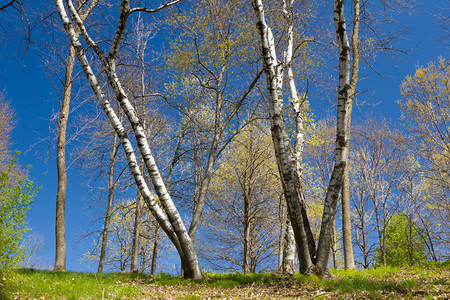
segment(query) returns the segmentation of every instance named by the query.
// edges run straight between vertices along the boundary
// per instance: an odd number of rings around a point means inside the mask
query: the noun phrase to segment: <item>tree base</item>
[[[313,265],[307,269],[303,274],[307,276],[316,275],[321,278],[325,279],[329,279],[333,278],[333,276],[327,267],[327,269],[324,269],[315,265]]]
[[[54,271],[65,272],[66,271],[65,267],[61,266],[55,266],[53,270]]]

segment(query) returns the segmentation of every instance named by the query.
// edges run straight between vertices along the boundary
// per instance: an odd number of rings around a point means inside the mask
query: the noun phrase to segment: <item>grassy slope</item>
[[[280,277],[268,274],[207,274],[208,280],[201,283],[197,283],[163,274],[156,277],[141,274],[123,273],[108,273],[104,274],[86,273],[40,271],[36,270],[19,270],[7,286],[0,277],[0,299],[209,299],[336,299],[340,298],[363,299],[412,299],[450,299],[450,269],[448,265],[443,267],[413,268],[381,268],[368,270],[350,271],[334,271],[335,278],[330,280],[323,280],[316,277],[306,277],[299,275],[290,278]]]

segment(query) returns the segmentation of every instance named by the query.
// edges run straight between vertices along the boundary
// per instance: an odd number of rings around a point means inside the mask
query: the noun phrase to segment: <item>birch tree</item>
[[[358,67],[358,56],[354,57],[352,73],[351,70],[352,63],[350,55],[350,47],[347,34],[344,7],[344,1],[334,0],[334,15],[336,35],[338,42],[340,57],[338,97],[338,108],[335,155],[335,162],[328,186],[325,202],[319,241],[316,254],[315,242],[310,229],[306,211],[305,203],[297,167],[297,161],[292,149],[283,118],[283,94],[282,84],[283,80],[282,73],[283,65],[278,62],[275,44],[271,28],[266,23],[263,5],[261,0],[252,1],[257,21],[256,25],[260,40],[260,44],[269,97],[269,112],[271,123],[271,128],[275,151],[288,207],[289,215],[293,226],[299,253],[299,259],[302,273],[308,274],[313,272],[323,276],[328,276],[328,261],[332,238],[336,206],[343,181],[344,173],[348,157],[349,137],[351,108],[355,92]],[[354,46],[357,46],[359,22],[359,1],[354,1],[354,8],[355,21],[353,31]],[[292,3],[286,2],[288,7],[292,7]]]
[[[282,64],[278,63],[274,39],[271,28],[267,24],[265,20],[265,14],[262,1],[258,0],[252,2],[256,17],[256,25],[260,40],[261,54],[263,61],[263,68],[266,77],[269,101],[269,112],[271,123],[271,129],[273,142],[278,166],[287,204],[288,212],[293,228],[297,245],[299,260],[302,273],[310,273],[313,266],[313,262],[312,257],[315,252],[315,243],[311,232],[306,214],[306,210],[304,198],[301,188],[298,168],[290,142],[286,126],[283,119],[282,70]]]
[[[137,12],[154,13],[179,2],[179,1],[170,2],[154,9],[143,7],[131,8],[129,1],[121,1],[119,20],[116,33],[112,41],[110,49],[107,56],[104,51],[91,37],[71,0],[66,1],[67,8],[70,12],[72,20],[68,16],[66,9],[62,0],[55,0],[58,12],[67,34],[70,39],[85,74],[97,98],[102,106],[119,138],[127,157],[130,170],[148,207],[175,246],[180,256],[184,269],[184,277],[199,280],[203,278],[196,252],[179,213],[163,181],[148,144],[146,136],[136,112],[123,88],[117,73],[116,61],[125,32],[128,19],[130,15]],[[150,191],[139,168],[134,149],[122,124],[106,98],[86,56],[86,52],[77,36],[73,22],[74,21],[84,40],[95,53],[101,64],[102,69],[106,72],[108,83],[114,92],[116,98],[130,123],[143,160],[161,204],[160,206]]]

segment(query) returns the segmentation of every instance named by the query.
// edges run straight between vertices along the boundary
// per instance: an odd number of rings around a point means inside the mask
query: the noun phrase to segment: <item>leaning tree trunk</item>
[[[129,168],[144,199],[155,218],[176,247],[185,270],[184,274],[185,278],[192,278],[196,280],[202,280],[203,276],[195,249],[182,220],[168,192],[157,167],[141,123],[122,86],[117,74],[115,61],[125,32],[127,19],[131,12],[128,1],[122,1],[118,29],[112,44],[109,55],[105,56],[102,49],[90,38],[82,21],[70,0],[66,1],[69,9],[77,24],[85,40],[95,52],[101,62],[109,83],[122,109],[126,114],[131,126],[142,157],[160,202],[164,210],[163,211],[151,193],[143,176],[139,169],[133,147],[122,124],[106,98],[87,60],[86,53],[74,31],[73,24],[67,16],[62,0],[56,0],[58,11],[66,31],[74,46],[79,60],[83,67],[84,72],[96,96],[108,117],[122,144],[128,161]]]
[[[56,246],[54,271],[66,271],[66,253],[65,230],[65,203],[67,184],[67,176],[65,152],[66,140],[66,133],[67,125],[70,109],[70,104],[72,88],[72,79],[76,56],[74,47],[70,45],[65,74],[64,91],[61,108],[60,109],[58,130],[57,151],[57,160],[56,158],[58,181],[56,203],[56,211],[55,238]]]
[[[113,201],[114,197],[114,186],[115,188],[114,179],[114,173],[117,151],[118,153],[118,145],[117,134],[114,133],[113,143],[112,150],[110,154],[110,158],[108,176],[108,200],[107,209],[105,217],[103,230],[102,235],[102,241],[100,255],[99,260],[98,273],[102,273],[104,269],[105,262],[108,237],[110,222],[112,214]]]

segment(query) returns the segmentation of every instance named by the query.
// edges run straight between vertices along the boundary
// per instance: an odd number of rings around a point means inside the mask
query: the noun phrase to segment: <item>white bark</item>
[[[300,191],[301,188],[294,157],[292,153],[291,146],[283,118],[282,80],[282,68],[277,59],[273,35],[271,29],[266,25],[263,6],[261,0],[253,0],[252,2],[257,20],[256,24],[260,39],[260,44],[269,97],[269,113],[271,121],[271,129],[275,152],[287,203],[289,215],[294,230],[298,251],[301,271],[305,273],[309,272],[312,265],[307,234],[304,224],[304,207],[302,207]]]
[[[284,275],[290,275],[290,276],[294,275],[295,271],[295,247],[294,232],[290,222],[289,218],[287,218],[286,223],[286,230],[284,238],[284,243],[283,256],[281,273]]]
[[[66,13],[62,0],[55,0],[66,31],[77,52],[78,58],[82,65],[85,74],[94,92],[109,118],[111,123],[118,135],[124,148],[131,172],[141,193],[155,218],[177,248],[183,263],[187,268],[185,276],[199,280],[203,278],[194,247],[181,218],[166,188],[149,147],[145,133],[136,113],[125,92],[116,73],[115,59],[125,31],[127,19],[130,13],[129,1],[122,0],[120,18],[118,27],[109,56],[105,57],[102,50],[89,36],[71,1],[66,0],[69,9],[85,41],[93,48],[100,60],[108,78],[109,83],[113,90],[119,103],[126,114],[131,125],[144,162],[164,211],[159,207],[149,189],[139,169],[134,150],[120,121],[103,94],[97,80],[87,60],[80,42]]]
[[[351,59],[350,46],[347,33],[344,5],[344,0],[334,0],[334,21],[337,40],[339,48],[339,75],[337,125],[335,153],[335,163],[330,179],[325,201],[317,255],[317,266],[321,275],[325,276],[328,271],[328,263],[329,255],[333,234],[333,227],[336,211],[336,205],[339,197],[339,193],[343,185],[344,171],[348,164],[348,158],[350,134],[350,125],[353,100],[355,93],[359,63],[358,53],[354,56],[352,69],[352,75],[350,78],[351,70]],[[357,45],[359,25],[359,0],[354,0],[355,6],[355,22],[353,36],[353,46],[354,54],[358,52]]]

